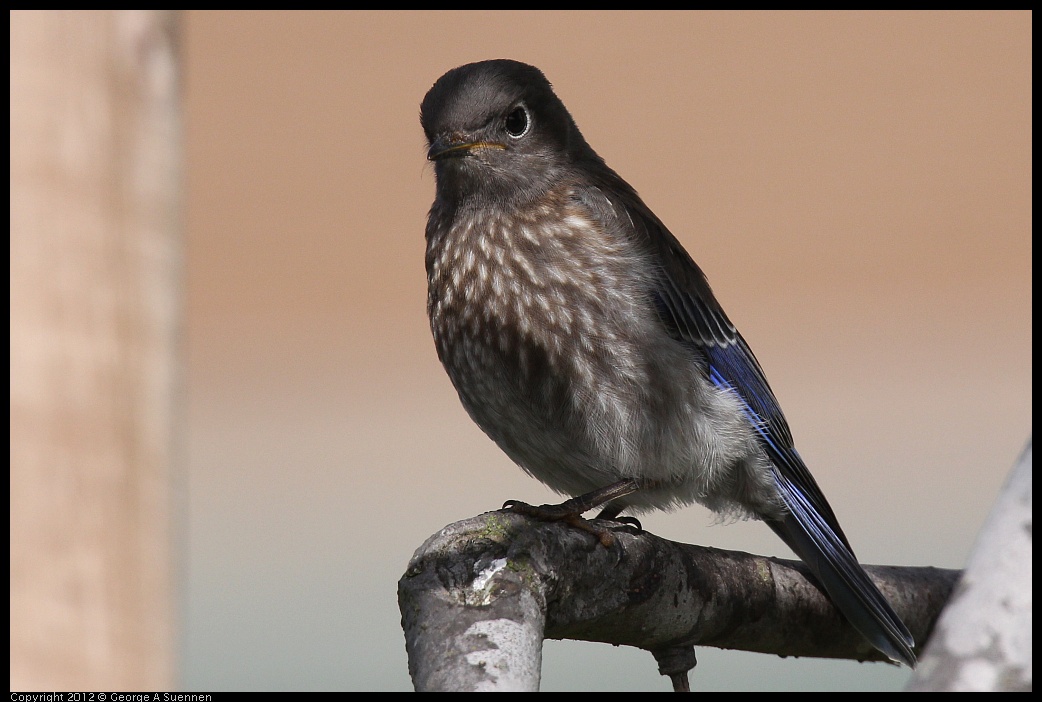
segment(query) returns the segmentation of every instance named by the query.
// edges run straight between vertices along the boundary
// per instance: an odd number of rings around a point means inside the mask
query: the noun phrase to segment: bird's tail
[[[837,534],[796,488],[780,477],[781,488],[790,513],[780,520],[767,520],[768,524],[809,567],[834,604],[846,618],[873,646],[893,660],[915,668],[914,639],[904,624],[858,562],[842,535]]]

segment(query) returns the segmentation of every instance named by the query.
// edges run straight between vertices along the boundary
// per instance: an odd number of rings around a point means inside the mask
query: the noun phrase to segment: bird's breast
[[[458,366],[495,363],[495,371],[518,384],[528,386],[542,374],[557,375],[573,384],[593,385],[597,378],[641,383],[640,332],[655,320],[644,274],[647,265],[628,242],[611,236],[603,227],[576,208],[551,200],[518,212],[468,212],[441,226],[433,224],[428,239],[429,316],[441,359]]]
[[[576,208],[552,200],[522,213],[472,212],[441,222],[433,210],[428,229],[428,312],[439,356],[471,417],[521,466],[556,489],[574,494],[609,483],[641,463],[660,459],[689,442],[684,435],[693,403],[699,402],[691,353],[668,336],[654,309],[650,294],[651,265],[632,244]]]

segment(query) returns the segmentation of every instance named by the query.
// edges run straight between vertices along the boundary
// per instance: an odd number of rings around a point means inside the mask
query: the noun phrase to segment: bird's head
[[[469,64],[450,70],[431,87],[421,105],[421,121],[428,143],[428,159],[434,163],[439,193],[463,204],[481,205],[492,201],[501,204],[534,200],[563,178],[578,164],[592,159],[600,161],[586,143],[567,110],[539,68],[515,61],[502,59]]]

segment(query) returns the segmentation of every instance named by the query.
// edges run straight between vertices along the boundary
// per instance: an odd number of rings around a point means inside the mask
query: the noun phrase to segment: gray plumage
[[[539,69],[502,59],[461,66],[440,78],[422,101],[421,118],[438,184],[427,227],[428,312],[438,353],[470,417],[524,470],[560,493],[575,497],[629,479],[637,489],[613,500],[604,513],[666,509],[698,502],[723,515],[762,518],[806,561],[839,608],[874,645],[893,659],[914,665],[913,638],[858,564],[829,505],[795,450],[786,421],[756,359],[718,304],[701,270],[632,189],[590,147]]]

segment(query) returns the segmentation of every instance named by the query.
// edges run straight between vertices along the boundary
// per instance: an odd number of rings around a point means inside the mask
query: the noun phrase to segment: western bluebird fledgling
[[[875,647],[893,660],[914,666],[913,637],[859,564],[830,506],[796,450],[786,420],[755,356],[716,300],[702,271],[636,192],[593,151],[539,69],[516,61],[492,60],[454,68],[437,81],[422,100],[421,119],[438,183],[426,230],[429,318],[439,356],[469,415],[523,470],[573,500],[540,509],[514,502],[518,510],[583,525],[580,513],[605,504],[601,517],[700,503],[716,512],[764,520],[810,568],[837,608]]]

